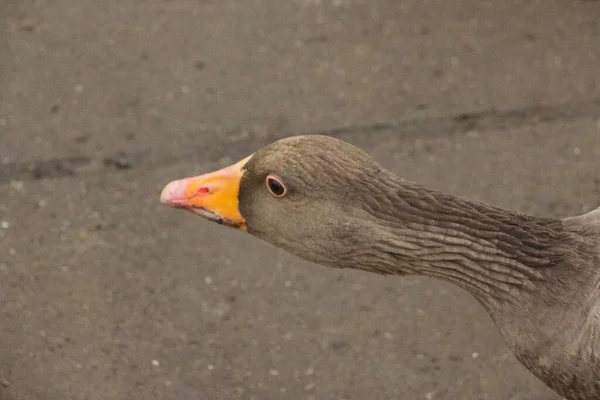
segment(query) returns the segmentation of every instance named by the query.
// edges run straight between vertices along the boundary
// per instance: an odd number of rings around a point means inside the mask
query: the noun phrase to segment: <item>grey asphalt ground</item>
[[[215,225],[158,204],[159,190],[171,180],[224,166],[283,136],[314,132],[330,134],[361,146],[385,166],[408,179],[455,194],[538,215],[567,216],[600,206],[600,1],[551,0],[527,1],[507,0],[164,0],[160,1],[4,0],[0,5],[0,400],[184,399],[413,400],[470,399],[553,400],[559,399],[514,359],[485,311],[467,294],[443,282],[422,278],[381,277],[362,272],[334,270],[304,262],[245,234]]]

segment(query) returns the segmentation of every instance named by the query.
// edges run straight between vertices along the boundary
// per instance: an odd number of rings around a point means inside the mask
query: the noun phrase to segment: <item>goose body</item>
[[[387,275],[424,275],[448,281],[470,292],[490,314],[507,344],[522,364],[557,393],[570,400],[600,399],[600,208],[586,214],[562,219],[535,217],[427,189],[402,179],[383,168],[361,150],[340,140],[319,135],[293,137],[274,142],[234,165],[212,173],[171,182],[162,190],[161,201],[171,206],[185,209],[213,221],[240,229],[310,261],[337,268],[355,268]]]

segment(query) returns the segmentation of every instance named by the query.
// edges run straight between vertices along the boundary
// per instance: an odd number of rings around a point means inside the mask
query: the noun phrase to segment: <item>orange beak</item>
[[[166,185],[162,191],[160,197],[161,203],[174,207],[184,209],[214,222],[246,230],[246,221],[240,213],[238,205],[238,197],[241,178],[244,174],[243,167],[251,156],[249,156],[235,164],[215,172],[174,181]]]

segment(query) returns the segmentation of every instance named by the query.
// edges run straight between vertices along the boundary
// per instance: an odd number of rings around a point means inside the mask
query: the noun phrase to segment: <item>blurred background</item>
[[[357,271],[332,270],[304,262],[252,237],[158,204],[159,190],[171,180],[228,165],[276,139],[294,134],[325,133],[361,146],[388,169],[429,187],[537,215],[560,216],[581,213],[600,205],[600,2],[575,0],[240,0],[4,1],[0,5],[0,400],[194,399],[337,399],[475,399],[558,400],[555,395],[518,363],[506,347],[490,318],[471,296],[449,285],[432,279],[381,277]]]

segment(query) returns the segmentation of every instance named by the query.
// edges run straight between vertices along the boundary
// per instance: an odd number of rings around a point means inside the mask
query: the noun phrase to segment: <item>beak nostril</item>
[[[199,195],[206,194],[210,192],[210,188],[206,186],[202,186],[194,192],[195,197],[197,195]]]

